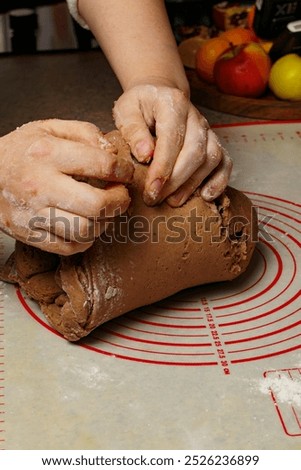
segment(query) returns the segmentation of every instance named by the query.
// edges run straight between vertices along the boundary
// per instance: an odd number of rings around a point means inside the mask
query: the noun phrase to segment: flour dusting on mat
[[[273,392],[279,402],[288,404],[299,407],[301,408],[301,380],[296,380],[284,375],[273,377],[266,377],[265,380],[260,383],[260,392],[267,394]]]

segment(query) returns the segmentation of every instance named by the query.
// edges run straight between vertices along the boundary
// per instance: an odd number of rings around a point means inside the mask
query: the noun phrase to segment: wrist
[[[137,77],[132,78],[124,87],[124,91],[127,91],[137,86],[150,85],[158,87],[165,87],[178,89],[182,91],[187,98],[191,97],[190,96],[190,90],[188,81],[186,78],[181,80],[176,80],[162,76],[150,75],[149,76]]]

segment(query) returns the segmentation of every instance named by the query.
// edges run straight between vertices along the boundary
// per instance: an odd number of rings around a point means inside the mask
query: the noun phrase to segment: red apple
[[[271,65],[271,61],[269,56],[259,44],[254,42],[250,42],[238,46],[232,47],[219,57],[214,66],[214,76],[215,82],[219,90],[224,93],[242,97],[250,97],[254,98],[259,97],[264,93],[267,87]]]

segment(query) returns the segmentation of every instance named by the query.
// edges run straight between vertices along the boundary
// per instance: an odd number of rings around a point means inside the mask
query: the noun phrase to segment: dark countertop
[[[116,78],[112,72],[103,55],[100,51],[86,52],[44,53],[33,55],[7,56],[1,57],[0,82],[2,113],[0,128],[1,135],[30,120],[50,118],[74,119],[92,121],[106,131],[113,127],[112,115],[111,111],[113,102],[121,94],[121,89]]]
[[[87,52],[74,51],[50,53],[39,53],[35,55],[6,55],[0,56],[1,65],[0,70],[0,88],[1,112],[0,135],[3,135],[28,121],[39,119],[54,118],[86,120],[95,123],[105,132],[114,128],[112,116],[112,107],[114,102],[121,94],[121,87],[100,49]],[[217,112],[198,107],[211,124],[251,121],[249,119]]]

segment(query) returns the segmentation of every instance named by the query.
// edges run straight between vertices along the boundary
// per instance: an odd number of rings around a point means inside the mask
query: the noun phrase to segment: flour
[[[108,300],[109,300],[117,295],[118,291],[118,288],[110,286],[109,286],[106,291],[105,294],[105,299]]]
[[[113,379],[109,375],[109,374],[103,371],[100,366],[96,365],[85,365],[85,367],[79,364],[76,364],[72,366],[68,365],[68,373],[70,377],[70,374],[74,375],[75,379],[81,382],[83,386],[89,389],[101,390],[105,388],[107,384],[113,382]]]
[[[300,380],[296,380],[284,375],[279,376],[268,377],[263,380],[260,384],[260,391],[265,394],[272,392],[277,400],[277,401],[301,408],[301,374],[300,376]]]

